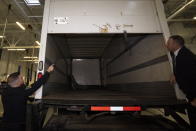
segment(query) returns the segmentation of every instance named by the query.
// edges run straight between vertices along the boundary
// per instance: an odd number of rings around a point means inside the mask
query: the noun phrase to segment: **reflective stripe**
[[[110,111],[110,107],[104,107],[92,106],[91,109],[91,111]]]
[[[108,106],[91,106],[91,111],[141,111],[141,107],[139,106],[132,106],[134,107],[129,106],[125,107],[121,106],[110,106],[112,107]]]
[[[123,107],[110,107],[110,111],[123,111]]]
[[[141,111],[141,107],[137,106],[135,107],[123,107],[123,110],[126,111]]]

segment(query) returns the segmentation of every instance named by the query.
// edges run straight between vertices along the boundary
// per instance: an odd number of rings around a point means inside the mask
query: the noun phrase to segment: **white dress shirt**
[[[181,100],[186,99],[188,101],[186,98],[186,96],[183,91],[179,88],[179,86],[176,82],[175,87],[176,95],[178,99],[183,99]],[[174,50],[175,59],[181,49],[180,47],[179,50],[178,48],[175,52]]]
[[[174,52],[175,57],[176,57],[181,49],[180,47],[179,49],[178,49],[175,51]]]

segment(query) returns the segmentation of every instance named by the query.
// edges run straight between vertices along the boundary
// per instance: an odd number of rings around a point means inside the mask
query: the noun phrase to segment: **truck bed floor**
[[[161,96],[155,96],[157,97],[151,96],[142,96],[136,95],[130,92],[120,91],[105,89],[89,89],[85,90],[70,90],[64,91],[54,92],[43,97],[43,102],[50,104],[56,104],[75,105],[121,105],[154,105],[158,106],[159,105],[168,105],[179,104],[183,103],[182,101],[178,101],[175,97]]]

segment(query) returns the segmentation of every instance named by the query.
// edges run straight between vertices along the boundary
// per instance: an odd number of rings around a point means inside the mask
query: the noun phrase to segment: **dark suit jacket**
[[[31,85],[31,88],[26,89],[24,85],[20,87],[17,88],[13,88],[9,86],[7,88],[3,89],[2,98],[2,102],[4,110],[3,118],[3,122],[6,123],[24,123],[26,119],[26,108],[28,96],[32,95],[36,90],[40,88],[43,83],[44,85],[49,77],[49,73],[47,72],[41,77],[43,78],[38,79],[35,83]]]
[[[196,98],[196,58],[194,54],[188,49],[186,47],[182,47],[177,56],[176,57],[176,69],[175,74],[176,80],[179,85],[179,88],[185,93],[187,98],[191,101],[195,98]]]

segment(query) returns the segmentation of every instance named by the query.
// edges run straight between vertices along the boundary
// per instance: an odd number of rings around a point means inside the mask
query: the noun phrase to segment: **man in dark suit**
[[[49,77],[50,71],[51,73],[54,69],[54,65],[51,65],[47,70],[44,75],[40,78],[33,84],[32,83],[31,88],[27,88],[25,87],[23,78],[21,74],[17,72],[10,74],[7,80],[8,85],[7,86],[3,91],[2,94],[2,102],[4,110],[3,117],[3,129],[0,129],[2,131],[25,131],[26,112],[26,108],[28,97],[29,96],[30,96],[38,89],[44,84],[45,84],[47,80]]]
[[[171,82],[174,84],[176,81],[179,86],[179,88],[183,91],[186,96],[188,100],[188,114],[190,122],[191,128],[194,131],[196,131],[196,59],[195,55],[188,49],[184,46],[184,38],[178,35],[174,35],[170,37],[167,43],[167,47],[168,49],[171,53],[172,60],[173,62],[173,71],[174,73],[171,79]]]

